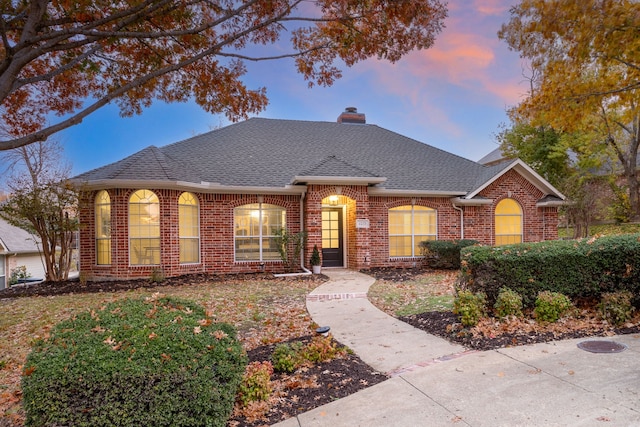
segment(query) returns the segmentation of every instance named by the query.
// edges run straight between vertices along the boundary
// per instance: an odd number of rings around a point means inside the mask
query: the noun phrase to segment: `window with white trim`
[[[200,236],[199,217],[199,208],[198,199],[191,193],[185,192],[180,195],[178,203],[179,213],[179,230],[180,252],[180,264],[191,263],[199,263]]]
[[[389,209],[389,253],[390,257],[412,257],[421,256],[419,245],[420,241],[431,240],[436,240],[437,232],[437,210],[423,206],[411,205],[407,205]]]
[[[238,206],[234,210],[234,233],[235,261],[264,261],[281,260],[277,242],[277,232],[286,227],[286,209],[276,205],[261,203]]]
[[[513,199],[503,199],[497,204],[495,211],[495,244],[498,245],[522,243],[522,221],[523,217],[522,213],[522,209],[519,203]]]
[[[149,190],[139,190],[131,195],[129,202],[129,253],[131,265],[160,265],[160,208],[158,196],[153,192]]]
[[[107,191],[103,190],[97,193],[95,200],[95,236],[96,258],[96,265],[111,265],[111,206],[110,197]]]

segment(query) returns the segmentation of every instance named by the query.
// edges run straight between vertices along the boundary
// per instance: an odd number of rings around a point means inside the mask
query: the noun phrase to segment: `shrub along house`
[[[80,210],[81,270],[89,279],[147,277],[159,269],[167,276],[195,273],[283,272],[286,268],[278,253],[276,233],[284,228],[293,234],[305,230],[308,236],[303,258],[306,267],[314,244],[321,250],[322,265],[357,269],[387,266],[414,266],[419,259],[418,242],[429,239],[475,239],[486,244],[557,239],[558,207],[565,197],[519,159],[488,167],[371,124],[354,108],[347,108],[334,123],[254,118],[160,148],[151,146],[122,160],[85,173],[74,179],[83,185],[85,202]]]

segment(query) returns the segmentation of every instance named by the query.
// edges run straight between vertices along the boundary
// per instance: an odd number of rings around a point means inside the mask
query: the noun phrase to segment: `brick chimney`
[[[338,123],[366,124],[365,114],[357,112],[357,108],[353,107],[347,107],[344,112],[341,113],[337,120]]]

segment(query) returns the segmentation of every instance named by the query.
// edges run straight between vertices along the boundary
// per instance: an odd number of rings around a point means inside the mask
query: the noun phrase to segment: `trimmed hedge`
[[[462,240],[435,240],[421,241],[419,245],[421,252],[424,257],[424,265],[431,268],[454,269],[460,269],[460,256],[462,248],[478,244],[476,240],[464,239]]]
[[[246,356],[236,336],[235,328],[227,324],[212,323],[202,307],[188,301],[154,296],[145,300],[125,300],[112,303],[62,322],[54,327],[48,339],[37,341],[26,361],[22,379],[23,400],[27,426],[185,426],[225,426],[233,408],[237,390],[247,363]]]
[[[567,241],[552,241],[491,247],[485,246],[464,247],[461,254],[462,259],[460,284],[463,289],[486,293],[489,304],[494,304],[500,288],[507,287],[522,295],[524,304],[531,308],[534,304],[539,291],[560,292],[573,299],[584,297],[600,297],[602,293],[628,290],[638,297],[640,289],[640,234],[632,234],[589,238]]]

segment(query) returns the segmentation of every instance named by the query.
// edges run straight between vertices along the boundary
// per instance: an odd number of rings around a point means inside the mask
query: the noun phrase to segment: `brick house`
[[[335,122],[313,122],[254,118],[159,148],[151,146],[127,158],[75,177],[85,191],[80,214],[81,271],[90,279],[146,277],[159,268],[167,276],[195,273],[285,272],[275,241],[278,230],[285,229],[292,233],[306,231],[308,238],[301,261],[306,267],[314,244],[321,250],[323,267],[339,266],[356,269],[385,266],[413,266],[420,258],[418,242],[429,239],[475,239],[487,245],[557,239],[558,208],[566,198],[519,159],[488,167],[371,124],[354,108],[347,108]]]

